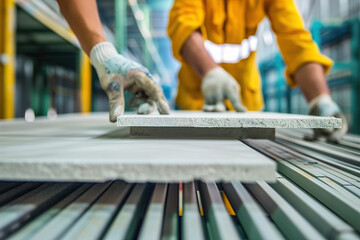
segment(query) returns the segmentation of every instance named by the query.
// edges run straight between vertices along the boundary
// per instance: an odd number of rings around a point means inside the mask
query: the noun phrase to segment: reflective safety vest
[[[264,17],[269,17],[272,29],[276,35],[280,51],[287,66],[285,74],[289,86],[295,87],[294,73],[303,65],[309,62],[316,62],[324,66],[325,72],[328,72],[332,64],[331,60],[320,53],[310,34],[305,28],[302,20],[293,0],[175,0],[169,15],[168,34],[172,42],[173,56],[181,62],[181,67],[178,74],[179,81],[176,102],[181,109],[188,110],[201,110],[204,102],[201,92],[201,80],[190,66],[183,59],[180,53],[183,45],[192,32],[200,30],[203,37],[205,47],[215,61],[234,77],[241,86],[241,100],[248,110],[261,110],[263,106],[260,78],[255,59],[257,40],[256,36],[257,27]],[[227,107],[232,110],[231,106],[227,101]]]

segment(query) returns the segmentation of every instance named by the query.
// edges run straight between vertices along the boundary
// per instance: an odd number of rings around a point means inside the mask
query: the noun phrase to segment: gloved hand
[[[93,47],[90,53],[90,59],[97,72],[102,87],[106,92],[108,96],[110,109],[109,114],[109,118],[111,122],[115,122],[118,116],[123,114],[125,109],[124,94],[124,90],[127,90],[136,95],[137,99],[141,97],[142,101],[138,108],[138,114],[149,114],[155,110],[155,103],[160,114],[168,114],[170,109],[159,84],[149,72],[148,69],[137,63],[127,59],[118,53],[113,45],[108,42],[102,42]]]
[[[234,78],[221,67],[217,67],[208,72],[202,80],[202,84],[201,88],[205,103],[203,107],[203,111],[208,112],[222,112],[226,111],[226,108],[224,102],[225,99],[229,99],[232,105],[237,112],[245,112],[246,108],[242,104],[239,95],[240,91],[240,87]]]
[[[317,97],[309,103],[309,109],[310,107],[309,115],[324,116],[333,116],[337,118],[342,118],[342,128],[338,129],[314,129],[314,139],[324,139],[331,142],[338,142],[346,133],[348,129],[347,121],[344,115],[341,111],[337,104],[333,101],[329,95],[324,94]]]

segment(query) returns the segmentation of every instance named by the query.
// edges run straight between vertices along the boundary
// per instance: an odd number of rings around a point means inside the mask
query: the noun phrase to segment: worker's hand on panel
[[[110,108],[109,117],[111,122],[115,122],[118,116],[123,114],[125,109],[124,94],[124,90],[128,90],[135,95],[136,100],[140,100],[138,107],[138,114],[148,114],[152,112],[157,108],[160,114],[168,114],[170,109],[159,83],[150,73],[147,68],[133,61],[127,59],[118,53],[113,45],[108,42],[102,42],[93,47],[90,53],[90,59],[98,74],[102,88],[105,90],[109,98],[109,104]]]
[[[319,116],[333,116],[337,118],[342,118],[342,128],[338,129],[314,129],[314,139],[324,139],[328,141],[334,142],[338,142],[346,133],[348,129],[348,124],[346,119],[344,115],[341,111],[337,104],[333,101],[329,95],[323,94],[325,95],[321,95],[310,102],[310,109],[309,114]]]
[[[205,103],[204,102],[203,110],[207,112],[222,112],[226,111],[226,108],[224,102],[225,99],[229,99],[234,109],[238,112],[245,112],[246,108],[242,104],[239,95],[240,91],[240,87],[234,78],[221,67],[216,67],[208,72],[202,80],[201,88]]]

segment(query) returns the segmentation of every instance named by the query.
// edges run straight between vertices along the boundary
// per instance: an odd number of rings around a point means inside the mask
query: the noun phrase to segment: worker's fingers
[[[213,103],[217,105],[220,104],[220,106],[222,102],[223,103],[225,99],[224,94],[224,90],[221,88],[214,88],[213,91],[215,92],[213,92],[215,100],[215,103]]]
[[[216,112],[216,105],[219,100],[218,101],[218,97],[220,97],[216,88],[211,88],[207,89],[204,89],[203,92],[204,98],[204,102],[203,111],[208,112]]]
[[[226,110],[225,104],[221,101],[216,104],[204,104],[203,109],[204,112],[225,112]]]
[[[140,94],[136,95],[130,99],[130,100],[128,104],[130,108],[135,108],[137,109],[142,103],[143,105],[143,103],[148,101],[148,98],[143,96],[140,91]]]
[[[150,98],[147,97],[143,95],[145,94],[141,92],[137,92],[138,94],[131,99],[128,105],[132,108],[137,109],[137,113],[140,114],[149,114],[155,111],[156,110],[156,106],[154,102],[148,99]]]
[[[314,135],[312,136],[305,136],[304,139],[307,140],[311,140],[326,141],[336,143],[338,143],[344,134],[341,129],[314,129]]]
[[[227,97],[230,101],[234,109],[238,112],[244,112],[248,110],[241,104],[240,96],[239,95],[238,88],[228,88],[227,91],[226,95]]]
[[[332,133],[331,133],[327,139],[328,141],[337,143],[347,132],[348,130],[348,126],[347,121],[344,115],[340,113],[336,113],[334,116],[334,117],[343,119],[342,120],[342,128],[338,129],[334,129]]]
[[[334,117],[339,118],[342,120],[342,126],[341,128],[319,129],[314,129],[314,135],[313,139],[318,140],[333,142],[337,143],[347,132],[348,130],[348,124],[345,115],[341,113],[341,112],[338,106],[333,102],[326,102],[319,105],[317,105],[313,108],[311,109],[309,114],[313,115],[322,116],[330,116]]]
[[[215,105],[217,101],[216,94],[216,90],[214,89],[205,89],[207,90],[202,90],[204,98],[204,101],[206,105]]]
[[[133,94],[135,95],[139,93],[140,91],[141,93],[141,88],[137,85],[136,84],[132,84],[131,86],[126,89],[127,90]]]
[[[156,109],[156,107],[153,102],[145,102],[141,104],[140,105],[138,108],[137,113],[140,114],[149,114],[155,111]]]
[[[156,103],[159,113],[162,114],[169,114],[170,112],[170,107],[167,101],[163,95],[163,94],[161,94],[162,96],[159,97],[157,101],[154,102]]]
[[[212,105],[204,104],[203,109],[204,112],[215,112],[216,105]]]
[[[111,122],[115,122],[117,121],[117,117],[123,114],[124,112],[124,93],[121,76],[115,75],[114,74],[110,80],[106,89],[107,94],[109,98],[109,118]]]
[[[162,90],[160,86],[156,85],[150,74],[147,74],[141,71],[131,71],[128,75],[132,82],[136,85],[148,96],[150,100],[154,101],[157,106],[158,110],[160,114],[169,114],[170,110],[170,108],[167,102]]]
[[[226,111],[226,107],[224,103],[224,100],[220,100],[215,106],[215,111],[218,112],[224,112]]]

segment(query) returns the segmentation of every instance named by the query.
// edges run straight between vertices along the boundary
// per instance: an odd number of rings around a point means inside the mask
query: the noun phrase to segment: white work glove
[[[142,101],[138,108],[138,114],[148,114],[156,110],[155,103],[160,114],[169,114],[169,106],[165,98],[160,85],[149,72],[148,69],[133,61],[127,59],[118,53],[113,45],[108,42],[102,42],[93,47],[90,53],[90,59],[97,72],[102,87],[106,92],[108,96],[110,109],[109,112],[109,118],[111,122],[115,122],[118,116],[123,115],[125,107],[124,96],[124,90],[127,90],[136,95],[137,99],[141,98]]]
[[[203,111],[208,112],[222,112],[226,111],[226,108],[224,102],[225,99],[229,99],[234,109],[238,112],[245,112],[246,108],[241,104],[240,96],[239,95],[240,91],[240,87],[234,78],[221,67],[217,67],[208,72],[202,80],[202,84],[201,88],[205,103],[203,107]]]
[[[338,129],[314,129],[314,139],[321,139],[326,140],[332,142],[338,142],[346,133],[348,129],[347,121],[344,115],[341,111],[337,104],[333,101],[329,95],[324,94],[319,96],[312,100],[309,104],[309,115],[324,116],[331,116],[342,119],[342,128]]]

